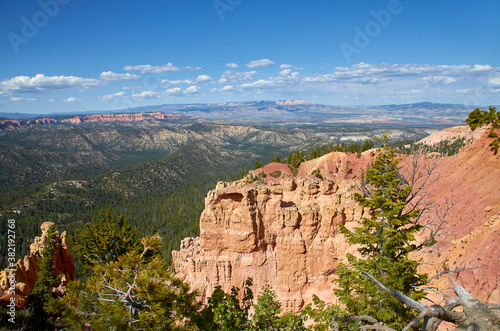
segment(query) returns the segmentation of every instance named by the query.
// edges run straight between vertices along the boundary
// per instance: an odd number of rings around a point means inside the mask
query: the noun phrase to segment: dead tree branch
[[[477,330],[479,331],[500,330],[500,305],[484,303],[476,299],[461,286],[457,282],[452,279],[455,285],[454,291],[457,297],[451,299],[445,306],[435,305],[428,306],[416,301],[401,293],[392,290],[388,288],[368,273],[362,272],[363,275],[369,278],[381,289],[403,303],[420,312],[421,313],[402,330],[407,331],[423,320],[422,331],[436,331],[442,321],[450,322],[457,325],[456,330]],[[350,321],[366,321],[373,324],[371,326],[367,326],[362,330],[391,330],[390,328],[372,318],[334,318],[335,322],[333,330],[338,330],[338,325],[335,320]],[[452,310],[460,305],[463,309],[463,312],[457,312]],[[337,329],[334,328],[337,324]]]

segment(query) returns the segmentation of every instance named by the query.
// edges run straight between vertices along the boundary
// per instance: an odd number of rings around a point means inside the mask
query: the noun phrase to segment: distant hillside
[[[388,127],[414,125],[461,125],[469,112],[478,107],[458,104],[444,104],[425,102],[397,105],[359,106],[343,106],[312,104],[303,100],[288,100],[286,101],[260,101],[232,102],[212,104],[168,104],[117,110],[113,112],[99,111],[91,112],[96,115],[82,114],[71,114],[45,115],[43,116],[61,122],[83,123],[91,121],[108,121],[120,120],[119,117],[131,117],[123,114],[140,114],[135,121],[154,121],[154,117],[163,114],[173,114],[184,117],[167,119],[172,121],[179,120],[204,121],[228,124],[263,125],[269,126],[278,125],[316,125],[374,124],[382,123]],[[42,115],[17,114],[0,113],[0,117],[4,117],[21,122],[27,122],[31,118],[40,119]],[[13,124],[2,120],[0,124],[0,128]],[[166,120],[160,118],[155,120]]]
[[[345,141],[363,141],[383,132],[381,126],[352,125],[331,127],[325,126],[309,126],[290,128],[283,128],[219,125],[189,121],[183,125],[184,116],[155,113],[151,116],[130,114],[126,116],[113,115],[71,118],[71,121],[59,120],[55,122],[47,120],[27,122],[23,125],[12,128],[0,130],[0,153],[2,190],[44,183],[57,179],[83,178],[98,175],[113,169],[123,169],[139,163],[162,159],[183,146],[198,140],[203,140],[229,149],[252,153],[262,160],[268,160],[272,155],[282,153],[283,157],[291,150],[308,149],[318,143]],[[403,128],[392,130],[394,140],[420,139],[437,130],[430,128]]]

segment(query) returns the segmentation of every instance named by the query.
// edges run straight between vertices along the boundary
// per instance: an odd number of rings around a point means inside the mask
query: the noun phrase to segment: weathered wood
[[[489,331],[500,330],[500,304],[483,303],[475,298],[456,282],[452,280],[455,285],[454,291],[457,297],[451,299],[445,306],[435,305],[427,306],[410,298],[403,294],[388,288],[368,273],[362,271],[362,274],[369,278],[381,289],[403,303],[420,312],[421,313],[402,330],[405,331],[409,330],[423,320],[423,331],[436,331],[442,321],[450,322],[458,326],[454,330],[461,331]],[[360,328],[360,330],[370,330],[395,331],[384,324],[369,316],[363,315],[364,316],[342,317],[335,317],[332,321],[333,328],[330,330],[340,330],[336,320],[347,321],[365,321],[372,324]],[[460,305],[463,309],[463,312],[457,312],[452,310]]]

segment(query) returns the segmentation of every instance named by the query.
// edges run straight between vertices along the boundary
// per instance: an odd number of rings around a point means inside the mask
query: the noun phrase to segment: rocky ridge
[[[353,195],[356,191],[356,181],[375,158],[375,151],[367,151],[358,158],[355,154],[331,153],[320,158],[302,163],[298,169],[290,169],[287,165],[274,163],[252,172],[245,179],[230,183],[220,183],[207,195],[205,209],[200,218],[200,238],[185,238],[179,250],[172,253],[174,266],[179,275],[200,291],[203,299],[209,297],[215,286],[221,285],[226,292],[233,286],[241,287],[248,276],[254,279],[254,293],[258,293],[266,282],[273,287],[285,310],[297,311],[310,302],[313,294],[327,301],[334,302],[332,282],[337,264],[346,261],[346,253],[355,253],[355,247],[348,245],[338,230],[340,223],[352,229],[366,212],[353,201]],[[498,239],[500,234],[500,156],[493,154],[488,147],[490,138],[484,136],[462,149],[458,155],[438,159],[434,179],[423,190],[426,201],[439,203],[441,212],[448,202],[453,201],[456,205],[449,210],[436,245],[421,252],[422,270],[432,275],[437,272],[461,268],[465,270],[453,276],[476,298],[490,302],[500,302],[500,243]],[[432,284],[445,292],[451,283],[446,276]],[[423,221],[430,220],[434,215],[428,213]],[[434,159],[421,162],[436,162]]]
[[[56,118],[44,117],[35,119],[23,120],[8,119],[4,120],[0,120],[0,129],[15,130],[23,129],[31,127],[36,127],[60,124],[67,124],[78,125],[84,123],[108,123],[119,122],[123,123],[130,122],[138,123],[143,122],[152,122],[164,120],[168,120],[170,121],[183,119],[184,116],[176,114],[170,114],[159,111],[155,112],[129,113],[105,114],[99,114],[79,116],[75,116],[71,118],[66,118],[60,119]]]
[[[0,272],[0,305],[6,306],[10,301],[10,297],[11,275],[15,275],[15,295],[16,299],[15,303],[18,308],[24,308],[26,298],[35,285],[38,271],[40,270],[37,263],[42,253],[47,236],[47,232],[50,226],[55,224],[50,222],[46,222],[41,225],[42,233],[40,237],[36,237],[30,247],[30,253],[22,259],[18,260],[15,266],[10,266]],[[56,245],[53,256],[54,276],[60,275],[57,284],[53,287],[52,291],[58,293],[65,293],[65,287],[69,281],[75,280],[75,267],[73,263],[73,254],[69,251],[67,242],[68,238],[66,232],[60,233],[56,231]]]
[[[181,250],[173,253],[174,268],[194,287],[202,292],[202,299],[206,299],[217,285],[221,285],[226,292],[233,286],[241,287],[247,277],[253,278],[256,293],[267,282],[276,290],[285,310],[299,311],[304,304],[310,302],[313,294],[320,295],[324,298],[331,298],[331,282],[334,276],[335,268],[347,252],[355,252],[354,248],[346,244],[339,232],[339,224],[353,227],[363,214],[363,208],[354,203],[353,195],[357,190],[353,178],[360,175],[374,159],[374,152],[364,152],[359,160],[355,154],[332,153],[318,159],[303,163],[295,176],[286,164],[272,163],[258,170],[250,172],[248,177],[234,183],[219,183],[215,189],[209,192],[205,202],[206,207],[200,218],[200,238],[186,238],[181,244]],[[253,178],[262,178],[258,181],[251,182]]]

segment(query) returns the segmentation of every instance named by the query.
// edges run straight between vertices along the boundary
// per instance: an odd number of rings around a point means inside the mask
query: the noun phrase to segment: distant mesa
[[[97,115],[75,116],[69,119],[64,119],[59,122],[63,123],[67,123],[76,124],[92,122],[131,122],[142,121],[150,119],[158,119],[162,120],[169,119],[181,119],[182,115],[167,114],[160,112],[150,112],[146,113],[137,113],[107,114]]]
[[[58,119],[54,118],[44,117],[36,119],[24,120],[16,120],[8,119],[0,121],[0,129],[22,129],[37,126],[44,126],[56,124],[69,124],[76,125],[84,123],[99,123],[122,122],[137,122],[163,120],[179,120],[184,118],[184,115],[164,113],[160,111],[154,112],[129,113],[109,114],[99,114],[79,116],[75,116],[71,118]]]

